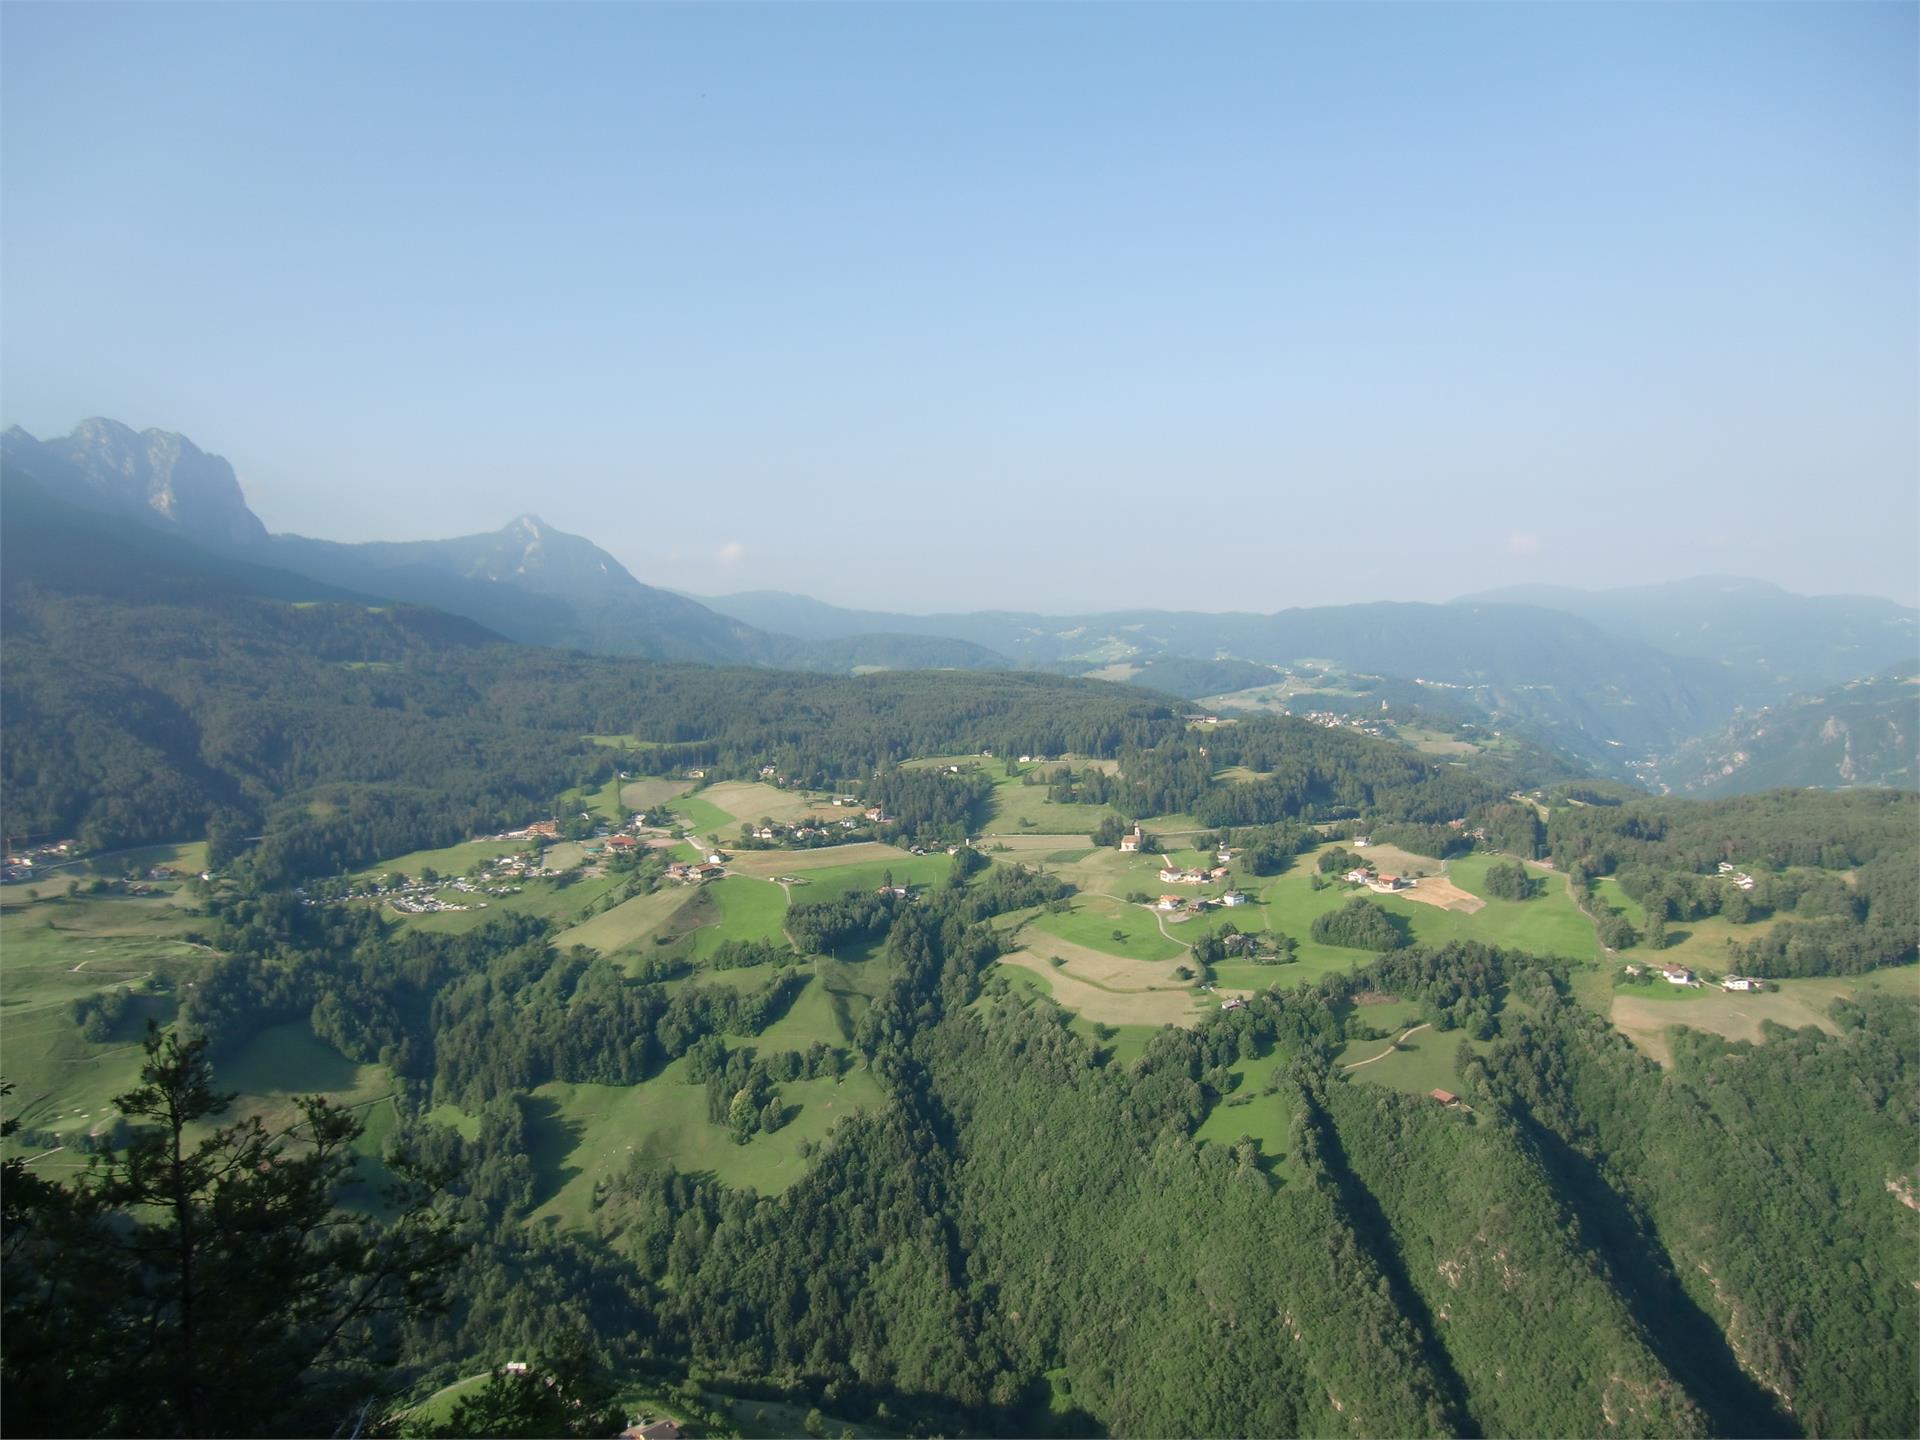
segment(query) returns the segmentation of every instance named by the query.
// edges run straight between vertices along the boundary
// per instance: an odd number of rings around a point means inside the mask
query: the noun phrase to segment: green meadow
[[[142,1058],[140,1042],[147,1019],[170,1024],[175,1011],[173,991],[194,980],[214,953],[182,938],[197,922],[170,898],[82,897],[26,901],[23,887],[13,887],[0,914],[0,1078],[16,1086],[6,1111],[27,1129],[82,1135],[112,1120],[111,1098],[135,1086]],[[119,987],[132,991],[136,1003],[103,1042],[85,1040],[70,1013],[72,1002]],[[49,1169],[78,1166],[82,1157],[68,1151],[43,1162]],[[10,1153],[24,1153],[21,1145],[9,1141]]]
[[[786,889],[768,880],[744,876],[733,876],[701,886],[701,911],[710,916],[693,935],[693,955],[697,960],[710,954],[724,941],[762,941],[788,945],[783,927],[788,904]]]
[[[1258,897],[1266,927],[1289,935],[1299,943],[1298,958],[1303,965],[1328,969],[1370,959],[1368,952],[1323,945],[1311,939],[1311,925],[1318,915],[1339,908],[1359,894],[1407,922],[1415,943],[1436,946],[1457,940],[1469,940],[1579,961],[1595,960],[1599,953],[1591,921],[1574,905],[1561,877],[1546,875],[1543,893],[1527,901],[1504,901],[1486,896],[1485,873],[1492,857],[1468,856],[1449,862],[1445,875],[1453,884],[1485,901],[1483,908],[1470,913],[1425,904],[1397,895],[1380,895],[1341,883],[1337,878],[1317,892],[1310,887],[1317,851],[1297,857],[1292,868],[1262,885]],[[1244,930],[1253,928],[1243,920],[1236,920]]]
[[[550,1219],[568,1228],[589,1228],[594,1187],[637,1160],[713,1176],[731,1186],[778,1194],[805,1173],[807,1162],[798,1152],[802,1141],[822,1142],[838,1118],[879,1103],[880,1087],[869,1073],[858,1068],[843,1076],[780,1084],[778,1092],[791,1117],[777,1132],[757,1135],[746,1145],[734,1144],[726,1127],[707,1120],[705,1087],[685,1081],[685,1061],[680,1059],[644,1084],[626,1087],[552,1082],[534,1090],[530,1155],[544,1195],[533,1220]]]
[[[1236,1062],[1229,1071],[1234,1081],[1232,1090],[1214,1105],[1193,1137],[1197,1142],[1230,1145],[1247,1135],[1258,1142],[1263,1158],[1275,1162],[1286,1153],[1292,1114],[1284,1095],[1264,1093],[1267,1086],[1285,1066],[1288,1056],[1284,1049],[1271,1045],[1265,1055]]]
[[[861,891],[878,891],[890,872],[896,885],[926,886],[942,882],[952,873],[953,859],[942,852],[917,857],[903,851],[896,858],[802,871],[810,884],[795,892],[795,903],[810,903],[830,900]]]
[[[1478,1054],[1487,1054],[1491,1048],[1490,1042],[1470,1041],[1461,1030],[1440,1031],[1429,1025],[1400,1041],[1395,1049],[1389,1041],[1352,1041],[1342,1048],[1336,1067],[1354,1066],[1343,1071],[1347,1079],[1423,1095],[1436,1088],[1458,1091],[1460,1081],[1455,1069],[1457,1052],[1463,1041]],[[1388,1051],[1383,1059],[1371,1058]]]
[[[8,904],[20,900],[34,900],[64,895],[68,883],[99,878],[144,877],[150,869],[163,866],[174,869],[184,875],[197,875],[207,868],[207,848],[204,841],[130,848],[41,865],[35,872],[43,877],[32,882],[7,887]]]
[[[740,820],[704,798],[698,793],[678,796],[667,803],[667,808],[689,828],[702,837],[718,837],[723,841],[738,837]]]
[[[1188,947],[1163,935],[1155,914],[1142,906],[1127,904],[1104,896],[1083,894],[1074,898],[1071,909],[1063,913],[1040,913],[1030,923],[1030,929],[1074,944],[1130,959],[1160,961],[1175,959]],[[1046,941],[1030,934],[1027,942],[1044,954]]]

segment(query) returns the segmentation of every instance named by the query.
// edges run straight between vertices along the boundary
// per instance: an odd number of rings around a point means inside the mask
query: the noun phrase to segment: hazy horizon
[[[768,588],[883,611],[1271,610],[1365,600],[1434,600],[1532,582],[1601,589],[1710,575],[1753,576],[1798,592],[1920,600],[1920,161],[1915,9],[1847,4],[1720,7],[370,7],[8,6],[1,17],[0,419],[48,439],[90,414],[177,432],[231,461],[268,528],[342,540],[434,538],[493,530],[525,511],[603,546],[645,583],[705,596]]]

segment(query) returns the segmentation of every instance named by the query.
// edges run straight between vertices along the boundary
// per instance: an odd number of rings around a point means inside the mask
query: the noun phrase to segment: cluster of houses
[[[1744,891],[1751,891],[1756,885],[1755,878],[1749,873],[1739,870],[1729,862],[1722,861],[1717,864],[1718,874],[1726,878],[1738,888]]]
[[[1175,894],[1164,894],[1158,897],[1153,904],[1153,908],[1164,913],[1202,913],[1217,906],[1237,907],[1248,903],[1249,896],[1237,891],[1231,891],[1219,897],[1199,896],[1185,897]]]
[[[71,840],[62,840],[15,851],[10,841],[6,842],[4,853],[4,863],[0,865],[0,881],[17,882],[43,878],[46,868],[74,857],[78,852],[77,843]]]
[[[1357,867],[1346,872],[1342,877],[1348,884],[1363,885],[1373,892],[1387,894],[1411,888],[1416,883],[1413,879],[1393,874],[1376,872],[1372,867]]]
[[[1346,728],[1379,738],[1385,738],[1386,732],[1380,725],[1363,721],[1333,712],[1323,711],[1312,711],[1301,717],[1312,723],[1328,729]],[[1292,713],[1283,709],[1283,713]]]
[[[696,863],[672,862],[667,866],[666,875],[667,880],[685,883],[696,883],[721,878],[727,873],[722,855],[715,853],[709,855],[705,861]]]
[[[790,826],[776,823],[770,823],[752,829],[749,833],[752,839],[765,843],[793,842],[802,844],[827,838],[831,832],[825,826],[801,825]],[[843,820],[838,823],[844,828],[855,828],[855,821]]]
[[[1159,877],[1162,883],[1176,883],[1198,885],[1225,879],[1230,872],[1226,865],[1218,864],[1210,868],[1196,868],[1178,869],[1167,867],[1160,870]]]
[[[1683,987],[1700,988],[1702,983],[1691,968],[1677,964],[1655,963],[1644,967],[1638,964],[1627,964],[1624,974],[1635,979],[1644,974],[1659,976],[1669,984]],[[1767,984],[1762,978],[1734,975],[1727,975],[1719,981],[1720,988],[1730,992],[1756,992],[1765,990]]]

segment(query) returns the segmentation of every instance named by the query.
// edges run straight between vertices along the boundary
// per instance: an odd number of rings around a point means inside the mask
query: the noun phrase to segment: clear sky
[[[1451,595],[1509,582],[1632,583],[1708,572],[1759,575],[1799,589],[1920,596],[1920,162],[1916,155],[1916,6],[1904,4],[1150,6],[54,5],[0,6],[0,412],[43,437],[94,413],[179,431],[232,460],[268,527],[342,539],[426,537],[493,529],[524,510],[599,541],[646,581],[697,591],[790,588],[842,603],[905,608],[1244,608]]]

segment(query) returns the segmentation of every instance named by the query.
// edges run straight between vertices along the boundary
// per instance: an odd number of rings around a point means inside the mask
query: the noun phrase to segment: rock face
[[[189,537],[228,546],[250,547],[267,543],[267,530],[250,510],[231,465],[221,457],[205,453],[181,435],[154,429],[138,432],[113,420],[96,418],[82,421],[69,436],[41,442],[16,426],[5,434],[7,465],[19,465],[48,488],[76,502],[136,515]]]

